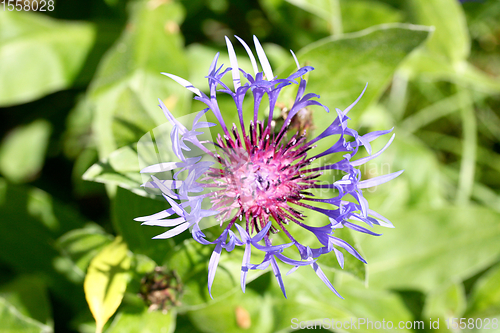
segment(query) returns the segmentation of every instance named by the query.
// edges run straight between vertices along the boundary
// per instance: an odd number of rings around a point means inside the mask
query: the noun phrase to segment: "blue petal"
[[[246,283],[246,279],[249,268],[250,259],[251,255],[251,247],[248,243],[245,247],[245,250],[242,263],[241,272],[241,287],[243,292],[245,292]]]
[[[321,280],[326,284],[328,288],[332,291],[339,297],[342,299],[344,298],[335,290],[335,289],[329,280],[323,272],[317,263],[316,262],[312,264],[312,266],[314,270]]]
[[[273,271],[276,278],[282,291],[285,298],[287,298],[285,289],[281,275],[279,268],[273,255],[271,258],[270,258]]]
[[[218,242],[212,254],[209,262],[208,273],[208,289],[210,297],[213,299],[213,297],[211,294],[211,290],[215,275],[218,264],[219,261],[222,248],[222,241]]]

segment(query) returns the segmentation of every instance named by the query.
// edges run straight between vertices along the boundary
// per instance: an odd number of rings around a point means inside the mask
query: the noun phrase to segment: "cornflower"
[[[361,190],[382,184],[400,175],[402,171],[363,180],[358,167],[380,155],[393,141],[394,135],[380,151],[372,154],[370,142],[392,130],[371,132],[362,136],[347,126],[347,113],[355,106],[366,90],[366,86],[358,98],[344,110],[336,109],[336,117],[324,131],[311,140],[307,140],[307,128],[301,133],[292,132],[290,125],[297,114],[312,106],[319,106],[329,113],[329,109],[318,101],[320,96],[313,93],[305,93],[306,81],[303,76],[315,68],[308,66],[300,66],[295,54],[291,52],[298,70],[286,78],[276,78],[258,38],[254,37],[254,43],[262,71],[258,69],[257,62],[249,46],[236,36],[248,54],[253,70],[253,76],[240,68],[233,46],[226,36],[226,41],[231,67],[217,66],[219,52],[215,56],[207,74],[209,91],[208,95],[184,79],[172,74],[163,73],[195,94],[194,99],[203,102],[207,107],[198,113],[190,129],[176,119],[160,99],[158,104],[173,127],[170,134],[172,149],[179,161],[155,164],[145,168],[140,172],[152,174],[176,170],[172,180],[161,180],[155,176],[145,186],[159,189],[171,207],[153,215],[135,218],[144,224],[172,228],[154,238],[170,238],[190,229],[193,238],[201,244],[215,247],[209,262],[208,273],[208,289],[210,294],[222,249],[230,252],[237,246],[244,247],[241,271],[241,287],[244,293],[248,270],[266,269],[270,265],[285,297],[286,293],[278,261],[292,266],[291,272],[302,266],[310,266],[331,291],[341,297],[318,265],[317,260],[320,256],[334,252],[340,266],[344,266],[342,249],[364,263],[364,259],[349,243],[333,235],[336,229],[346,227],[362,233],[380,235],[361,225],[394,227],[389,221],[369,208]],[[292,85],[298,85],[295,99],[281,128],[275,128],[274,112],[282,89]],[[239,125],[226,126],[216,98],[221,93],[231,96],[239,119]],[[200,129],[217,125],[213,123],[199,121],[208,110],[212,112],[223,132],[212,142],[199,140]],[[200,221],[210,216],[215,216],[223,232],[213,241],[207,240],[199,225]],[[292,223],[314,234],[322,246],[317,248],[302,244],[289,231]],[[329,223],[321,227],[308,225],[304,213],[308,209],[328,216]],[[253,97],[253,118],[246,127],[243,116],[243,102],[249,96]],[[324,184],[318,180],[324,170],[335,170],[343,174],[343,178]],[[317,159],[337,154],[342,155],[338,162],[316,167],[311,164]],[[331,140],[333,135],[339,137],[323,152],[312,154],[319,140]],[[192,150],[187,143],[199,149],[212,160],[208,161],[200,156],[186,157],[184,153]],[[269,102],[268,115],[259,121],[259,109],[266,94]],[[273,246],[273,236],[282,230],[289,242]],[[252,249],[264,252],[263,262],[251,264]],[[338,194],[331,198],[319,198],[312,192],[325,189]],[[287,247],[296,247],[298,254],[295,260],[282,254]],[[228,73],[232,75],[233,89],[227,86],[221,79]],[[370,156],[353,159],[362,145]],[[210,201],[211,209],[201,209],[204,201]],[[247,81],[242,85],[241,76]]]

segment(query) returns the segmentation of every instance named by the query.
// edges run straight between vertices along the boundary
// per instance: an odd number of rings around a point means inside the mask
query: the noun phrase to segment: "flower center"
[[[239,203],[243,210],[252,212],[252,215],[258,215],[261,209],[270,209],[275,206],[278,200],[282,201],[298,195],[300,190],[296,184],[288,182],[289,178],[289,174],[279,170],[289,167],[290,161],[280,159],[273,156],[276,152],[272,151],[258,152],[248,158],[247,162],[242,165],[238,164],[235,168],[231,168],[226,181],[229,186],[234,188],[236,193],[239,194]]]
[[[219,136],[218,144],[223,150],[219,160],[221,168],[211,170],[209,180],[213,181],[218,189],[212,200],[215,209],[219,209],[222,213],[218,216],[222,221],[231,215],[231,211],[237,210],[237,215],[243,215],[259,229],[267,224],[271,216],[281,226],[282,221],[285,225],[290,218],[301,218],[302,214],[289,206],[290,203],[298,203],[303,196],[303,192],[315,185],[317,174],[309,174],[301,170],[311,162],[306,157],[306,153],[309,149],[305,141],[305,136],[295,136],[288,142],[280,143],[280,137],[276,138],[269,127],[265,130],[260,122],[259,136],[251,125],[249,135],[241,139],[238,134],[234,132],[234,139],[226,137],[224,142]]]

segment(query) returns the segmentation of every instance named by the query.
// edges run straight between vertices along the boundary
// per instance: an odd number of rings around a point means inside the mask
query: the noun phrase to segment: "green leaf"
[[[320,102],[327,106],[331,111],[327,113],[321,108],[314,108],[313,118],[316,129],[316,133],[320,133],[335,120],[335,108],[344,109],[356,100],[368,82],[368,87],[364,95],[351,112],[358,114],[374,101],[379,98],[388,85],[393,74],[401,61],[427,38],[429,32],[426,27],[405,25],[406,24],[392,24],[373,27],[356,33],[346,34],[339,38],[333,37],[324,39],[308,46],[298,52],[297,56],[301,65],[308,64],[317,69],[309,73],[307,91],[321,95]],[[283,73],[291,73],[295,67],[290,66]],[[288,103],[286,96],[280,96],[284,104]],[[296,97],[290,95],[288,99]]]
[[[179,276],[183,285],[184,291],[181,300],[181,306],[177,309],[180,312],[203,308],[205,306],[227,297],[240,288],[240,280],[241,264],[243,257],[243,252],[241,248],[237,248],[231,252],[222,251],[212,288],[213,301],[208,292],[208,263],[216,245],[210,246],[200,244],[191,239],[185,241],[173,250],[169,252],[169,256],[165,262],[165,266],[170,270],[175,270]],[[247,283],[251,282],[263,273],[262,271],[251,271],[247,277]],[[261,262],[264,257],[260,254],[253,252],[251,262]],[[210,229],[204,230],[209,240],[214,238],[210,233]]]
[[[340,5],[342,16],[343,32],[350,32],[357,31],[368,28],[375,25],[387,23],[401,22],[403,19],[402,13],[394,8],[382,2],[377,1],[355,0],[341,0]]]
[[[343,249],[337,249],[344,253],[344,266],[343,270],[339,265],[334,252],[321,256],[317,261],[321,268],[325,270],[328,269],[351,274],[362,281],[367,281],[368,279],[367,265],[357,259],[348,253]],[[352,236],[353,231],[347,228],[343,228],[341,229],[336,229],[334,233],[336,237],[345,241],[351,245],[364,257],[364,254],[360,245],[356,242]],[[380,233],[380,230],[376,231]]]
[[[314,14],[327,20],[329,20],[331,15],[332,15],[334,10],[332,7],[331,0],[323,0],[319,1],[309,0],[285,0],[288,2],[304,10]]]
[[[170,311],[165,314],[159,311],[149,311],[144,307],[141,309],[130,309],[134,311],[126,311],[128,309],[120,310],[117,314],[107,330],[106,333],[134,333],[138,332],[145,333],[174,333],[176,325],[176,315],[175,311]]]
[[[106,191],[106,188],[100,184],[87,181],[82,177],[88,169],[93,165],[98,162],[98,154],[96,148],[88,148],[81,151],[74,162],[74,166],[72,172],[72,181],[73,189],[75,197],[80,198],[90,197],[94,196],[105,195]]]
[[[23,315],[33,319],[48,326],[52,326],[52,320],[51,307],[48,296],[46,285],[40,277],[32,275],[22,275],[0,288],[0,296],[12,305]]]
[[[147,131],[155,127],[155,122],[147,113],[143,112],[141,102],[139,98],[131,88],[126,88],[118,98],[112,125],[113,136],[116,140],[117,147],[121,147],[130,144],[136,143]],[[157,108],[156,110],[159,114],[161,110]]]
[[[106,4],[111,7],[114,7],[118,5],[120,1],[121,0],[105,0]]]
[[[288,299],[284,298],[278,285],[272,275],[273,283],[271,290],[274,302],[273,315],[275,327],[273,332],[289,332],[299,328],[300,322],[314,321],[318,320],[328,326],[323,328],[335,329],[335,321],[348,322],[350,327],[346,327],[345,332],[375,332],[380,331],[373,327],[361,326],[358,322],[359,319],[368,319],[374,322],[383,320],[393,322],[395,329],[400,321],[406,321],[411,319],[411,315],[397,294],[386,290],[379,290],[371,287],[367,289],[363,283],[344,274],[340,273],[324,272],[344,299],[340,299],[329,290],[310,267],[305,267],[285,277],[284,281]],[[351,321],[359,324],[355,327],[351,326]],[[410,330],[398,329],[402,332],[410,332]],[[303,327],[308,323],[302,323]]]
[[[53,199],[49,194],[39,189],[25,186],[10,185],[0,178],[0,223],[0,259],[19,272],[35,272],[40,271],[53,272],[52,261],[57,256],[57,252],[52,245],[57,237],[72,229],[83,225],[83,221],[77,212]],[[17,227],[22,224],[22,228]]]
[[[368,277],[367,270],[367,266],[342,248],[338,247],[336,248],[344,254],[344,269],[341,268],[333,251],[318,258],[317,262],[323,270],[335,272],[341,272],[349,274],[363,281],[367,281]],[[287,229],[297,241],[312,248],[318,248],[324,246],[318,241],[316,236],[311,232],[295,225],[288,225]],[[352,246],[364,257],[363,250],[353,236],[353,231],[348,228],[339,228],[334,231],[335,237],[342,239]],[[305,219],[303,222],[307,225],[318,227],[327,225],[331,223],[327,217],[320,213],[307,211]],[[294,259],[299,259],[300,255],[295,247],[289,247],[284,250],[283,254],[288,257]],[[374,232],[383,232],[383,228],[376,228]],[[330,197],[330,194],[323,193],[319,196],[326,197]],[[282,238],[283,243],[289,242],[287,237]],[[324,205],[320,208],[326,208],[329,205]],[[280,233],[275,236],[282,236]]]
[[[127,293],[124,298],[123,302],[106,331],[106,333],[133,333],[137,332],[152,333],[173,333],[176,329],[176,322],[177,314],[174,308],[167,312],[157,311],[150,311],[145,305],[143,300],[136,294]]]
[[[134,273],[142,278],[145,275],[152,272],[157,267],[157,263],[155,261],[148,257],[144,255],[138,254],[134,254],[133,260],[132,264]]]
[[[91,135],[92,113],[91,104],[88,99],[82,96],[77,98],[76,105],[71,110],[66,118],[66,127],[64,135],[64,152],[67,157],[74,159],[84,150],[90,146],[91,147],[90,141]]]
[[[274,332],[273,301],[269,294],[260,295],[256,292],[250,289],[243,294],[239,290],[228,297],[213,303],[199,310],[187,312],[191,322],[198,330],[204,332],[225,332],[229,333],[238,332]]]
[[[388,207],[404,207],[409,206],[427,208],[431,202],[433,207],[438,207],[445,204],[445,195],[442,183],[443,176],[440,171],[440,165],[437,157],[434,152],[429,147],[413,137],[409,136],[404,136],[404,130],[396,130],[396,138],[390,147],[382,156],[378,158],[378,164],[368,164],[365,169],[374,167],[375,173],[369,172],[370,176],[378,176],[401,170],[405,170],[403,174],[389,183],[376,187],[372,193],[368,192],[366,197],[372,207],[377,207],[377,204],[373,205],[376,202],[388,211],[394,211]],[[374,209],[383,215],[385,214],[384,210],[380,210]],[[385,229],[383,233],[391,233],[392,230]]]
[[[329,24],[334,35],[342,34],[343,30],[342,25],[342,20],[339,0],[285,0],[288,2],[302,9],[318,16],[326,20]]]
[[[469,63],[466,63],[459,67],[458,73],[452,78],[460,84],[467,85],[469,88],[490,93],[496,93],[500,92],[500,80],[498,77],[496,78],[480,70]]]
[[[123,189],[118,188],[115,197],[112,201],[112,221],[116,231],[121,235],[131,250],[136,254],[143,254],[151,258],[157,262],[163,262],[167,252],[171,250],[175,243],[173,240],[151,239],[155,236],[165,232],[165,228],[149,226],[141,226],[141,222],[134,221],[134,218],[153,214],[170,207],[165,200],[159,201],[139,196]]]
[[[89,223],[83,228],[70,231],[59,238],[56,242],[56,246],[65,258],[66,258],[72,263],[68,268],[68,273],[75,276],[71,279],[78,282],[82,282],[85,276],[85,272],[92,258],[114,239],[108,234],[98,225]]]
[[[117,185],[139,195],[158,199],[165,201],[158,191],[158,193],[150,189],[146,190],[141,184],[151,181],[150,174],[141,174],[139,171],[148,166],[164,162],[178,161],[179,159],[174,153],[170,136],[172,128],[171,123],[165,123],[144,134],[139,138],[137,144],[129,145],[118,149],[110,154],[108,157],[93,165],[84,173],[83,179],[108,184]],[[198,113],[192,113],[175,119],[186,126],[191,126]],[[188,154],[184,153],[187,157],[201,156],[204,153],[199,149],[193,146]],[[198,135],[198,140],[213,141],[210,130],[204,130],[205,134]],[[203,115],[200,121],[207,121]],[[142,132],[138,129],[137,134]]]
[[[35,100],[47,94],[71,87],[83,65],[94,43],[95,33],[93,25],[89,23],[77,22],[63,22],[39,14],[24,12],[10,12],[1,10],[0,15],[0,61],[2,65],[0,69],[0,106],[6,106],[24,103]]]
[[[416,16],[416,23],[435,27],[435,30],[426,45],[429,51],[435,56],[444,58],[454,64],[467,59],[470,51],[470,39],[465,16],[462,7],[458,1],[452,0],[411,0],[412,13]]]
[[[402,21],[403,17],[402,13],[394,8],[382,2],[377,1],[357,0],[325,0],[321,1],[309,0],[286,0],[290,3],[325,20],[329,24],[330,28],[334,34],[350,32],[362,30],[380,24],[393,23]]]
[[[143,183],[140,171],[137,149],[137,145],[130,145],[118,149],[109,155],[108,157],[93,165],[83,174],[82,178],[85,180],[108,184],[116,185],[129,190],[139,195],[148,196],[148,193],[139,186]]]
[[[103,59],[95,78],[92,82],[88,97],[94,111],[93,129],[100,158],[104,158],[122,145],[139,140],[142,135],[153,126],[167,122],[162,112],[157,106],[159,97],[163,100],[169,109],[178,115],[189,108],[188,93],[184,88],[172,80],[160,74],[162,72],[170,72],[182,77],[187,77],[187,63],[182,47],[183,42],[178,29],[184,15],[182,6],[175,2],[160,2],[154,5],[146,1],[131,3],[130,10],[131,17],[123,34]]]
[[[54,199],[47,193],[39,189],[26,186],[12,185],[0,178],[0,235],[0,261],[14,272],[19,273],[32,273],[43,274],[46,283],[52,293],[72,307],[77,308],[85,305],[81,288],[69,282],[59,270],[60,264],[58,257],[59,253],[54,247],[55,241],[58,237],[72,229],[83,227],[84,221],[78,212]]]
[[[176,333],[200,333],[200,332],[192,323],[189,319],[187,315],[178,315],[176,321]]]
[[[178,310],[181,312],[194,308],[199,308],[204,306],[211,301],[208,291],[207,285],[208,275],[208,263],[215,246],[205,246],[198,243],[193,240],[187,240],[170,252],[170,256],[166,261],[165,266],[170,270],[175,270],[179,276],[183,285],[183,295],[181,299],[181,305]],[[225,267],[224,262],[229,261],[229,255],[234,257],[236,252],[242,258],[242,251],[235,250],[231,253],[222,253],[212,288],[212,294],[216,300],[230,295],[239,284],[239,277],[236,273],[237,267]],[[241,260],[239,265],[241,268]]]
[[[50,135],[51,131],[51,124],[44,120],[37,120],[28,125],[17,127],[5,138],[0,147],[0,172],[11,181],[16,183],[25,182],[31,180],[39,173],[43,166]]]
[[[465,86],[471,89],[488,93],[498,93],[500,90],[500,80],[494,78],[465,61],[452,65],[447,59],[438,57],[432,54],[425,49],[420,49],[409,56],[404,62],[401,67],[401,72],[409,78],[414,78],[421,74],[428,78],[435,80],[443,80],[453,82],[457,84]]]
[[[13,306],[2,297],[0,297],[0,331],[7,333],[50,333],[54,330],[49,326],[43,324],[22,314]]]
[[[448,285],[427,295],[422,317],[431,317],[450,318],[459,318],[464,317],[463,314],[466,307],[466,302],[467,302],[464,288],[462,282],[453,282]]]
[[[461,140],[455,137],[450,135],[446,135],[438,132],[426,131],[422,131],[423,134],[425,134],[425,141],[430,145],[437,149],[440,149],[444,151],[449,152],[458,156],[462,155],[461,146]],[[496,172],[500,172],[500,155],[491,150],[485,148],[481,146],[478,146],[478,153],[477,162],[485,165],[492,169]]]
[[[405,211],[399,214],[392,214],[387,216],[397,228],[385,232],[381,238],[367,237],[361,243],[366,254],[370,272],[370,286],[397,289],[416,289],[424,291],[436,290],[447,285],[449,281],[457,279],[462,280],[475,274],[492,264],[500,254],[498,239],[500,235],[500,214],[486,208],[474,207],[448,207],[439,209],[424,208]]]
[[[402,67],[402,71],[409,77],[414,77],[419,74],[423,74],[429,79],[450,81],[460,85],[464,85],[471,89],[482,91],[488,93],[498,93],[500,89],[500,81],[481,71],[466,61],[470,52],[470,39],[464,13],[461,5],[456,0],[412,0],[411,5],[417,23],[434,26],[435,30],[425,47],[420,49],[409,57]]]
[[[327,38],[312,44],[299,51],[297,55],[300,64],[308,63],[317,69],[309,74],[308,90],[322,96],[321,101],[332,110],[337,107],[343,109],[350,105],[360,94],[367,82],[369,87],[357,105],[355,110],[362,110],[381,94],[388,84],[399,63],[414,49],[426,40],[429,32],[426,27],[401,24],[393,24],[373,27],[356,33],[347,34],[339,38]]]
[[[492,268],[478,280],[474,286],[470,299],[470,304],[466,314],[473,317],[491,317],[500,315],[500,287],[498,283],[500,280],[500,264],[497,264]]]
[[[101,332],[104,326],[111,316],[115,313],[121,302],[127,286],[131,258],[128,254],[128,249],[121,237],[117,237],[114,242],[107,246],[95,257],[91,261],[84,283],[85,295],[91,311],[96,322],[96,332]]]

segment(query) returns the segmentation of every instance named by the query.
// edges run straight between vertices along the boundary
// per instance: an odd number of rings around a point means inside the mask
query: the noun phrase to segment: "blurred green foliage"
[[[105,332],[291,332],[292,320],[368,318],[373,321],[425,321],[425,331],[431,331],[427,321],[440,319],[440,332],[452,332],[443,321],[450,318],[500,319],[500,2],[493,0],[461,3],[455,0],[213,0],[92,0],[55,3],[55,11],[42,13],[12,12],[0,8],[0,175],[0,332],[95,332],[96,325]],[[260,38],[276,73],[288,74],[295,65],[287,50],[294,49],[300,62],[317,68],[308,77],[308,91],[317,93],[330,109],[348,107],[368,82],[368,90],[351,114],[351,126],[362,133],[395,127],[396,139],[384,155],[361,170],[366,178],[405,168],[404,175],[366,195],[372,208],[391,219],[396,228],[384,230],[383,237],[366,237],[343,232],[343,236],[367,257],[368,266],[347,256],[344,271],[327,257],[319,262],[344,299],[332,295],[310,269],[304,268],[284,278],[289,298],[285,300],[271,274],[267,271],[250,274],[245,295],[238,289],[242,251],[222,255],[210,299],[207,289],[207,265],[213,248],[198,245],[185,234],[169,240],[150,240],[161,231],[132,221],[134,217],[151,214],[165,208],[165,202],[151,199],[138,187],[142,182],[136,144],[146,132],[167,121],[156,105],[159,97],[177,117],[197,111],[200,107],[181,86],[159,74],[164,71],[186,78],[203,90],[206,72],[214,54],[221,51],[221,62],[228,64],[223,37],[237,34],[248,42],[253,34]],[[167,312],[150,311],[138,295],[142,277],[160,264],[176,271],[183,287],[180,303],[172,305]],[[313,112],[314,129],[317,134],[334,119],[319,109]],[[228,98],[218,101],[228,122],[237,118]],[[243,48],[235,47],[242,67],[249,68]],[[500,333],[500,329],[466,329],[462,331]],[[286,105],[292,95],[282,94],[280,102]],[[342,331],[376,331],[366,328]]]

